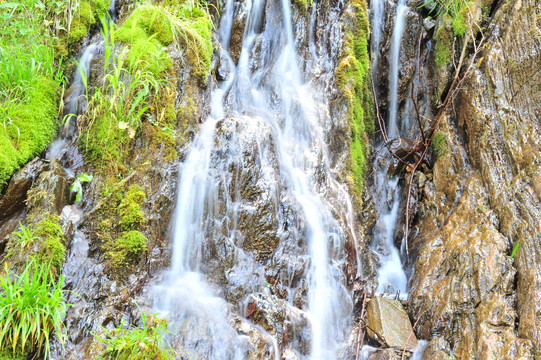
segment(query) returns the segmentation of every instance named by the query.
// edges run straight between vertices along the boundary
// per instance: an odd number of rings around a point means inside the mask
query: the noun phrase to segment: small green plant
[[[520,244],[520,240],[518,240],[514,246],[514,247],[511,254],[511,258],[513,258],[516,254],[517,250],[518,251]]]
[[[18,240],[18,245],[23,249],[33,245],[34,243],[40,239],[40,237],[35,235],[35,230],[31,227],[25,227],[20,221],[19,223],[21,230],[13,233],[16,237]]]
[[[75,201],[76,204],[82,200],[82,184],[91,182],[93,178],[93,176],[86,173],[83,173],[78,175],[73,183],[70,187],[71,192],[76,194]]]
[[[170,346],[166,345],[163,338],[167,330],[167,321],[154,315],[147,315],[144,311],[141,318],[142,327],[127,329],[123,328],[125,323],[123,321],[118,329],[107,329],[103,328],[104,335],[100,336],[96,336],[97,341],[102,342],[106,347],[98,359],[107,360],[165,360],[174,359],[175,355]]]
[[[52,275],[49,263],[42,263],[30,257],[23,272],[19,275],[12,274],[5,263],[4,274],[0,279],[0,351],[10,351],[14,356],[19,352],[23,354],[32,350],[46,358],[50,355],[50,338],[54,333],[62,344],[65,339],[63,328],[63,321],[67,306],[65,302],[63,289],[64,281],[62,276],[56,281]]]

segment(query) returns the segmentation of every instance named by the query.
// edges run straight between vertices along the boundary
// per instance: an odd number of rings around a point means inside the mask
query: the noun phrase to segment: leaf
[[[81,201],[82,197],[82,186],[80,181],[78,180],[80,179],[76,179],[72,185],[70,187],[70,191],[76,193],[76,197],[75,201],[76,203]]]
[[[515,255],[518,249],[520,244],[520,240],[518,240],[513,249],[511,254],[511,258],[513,258]]]
[[[85,183],[86,182],[88,183],[92,181],[93,177],[93,175],[85,173],[81,173],[83,174],[78,175],[77,178],[81,183]]]

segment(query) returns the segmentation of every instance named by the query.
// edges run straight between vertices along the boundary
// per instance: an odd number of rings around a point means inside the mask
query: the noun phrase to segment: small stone
[[[423,20],[423,25],[425,29],[425,30],[429,30],[435,27],[436,22],[433,18],[429,17],[428,17]]]

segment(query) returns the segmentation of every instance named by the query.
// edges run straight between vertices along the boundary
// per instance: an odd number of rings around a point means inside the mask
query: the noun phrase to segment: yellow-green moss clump
[[[4,187],[12,174],[22,165],[37,155],[45,149],[55,136],[58,126],[58,101],[59,87],[53,79],[40,78],[28,92],[25,100],[13,112],[7,121],[0,126],[0,190]]]
[[[107,253],[116,266],[124,266],[136,263],[141,257],[143,253],[147,251],[147,239],[139,230],[131,230],[130,231],[123,233],[115,242],[112,250]]]
[[[137,185],[132,185],[125,194],[118,208],[118,210],[120,217],[119,223],[123,230],[127,230],[138,229],[144,224],[144,213],[140,206],[147,200],[145,194],[141,188]]]
[[[351,28],[347,29],[344,43],[343,56],[335,72],[338,87],[342,92],[348,103],[350,123],[350,168],[353,179],[353,187],[358,196],[363,192],[364,177],[367,169],[367,160],[369,156],[369,138],[374,129],[373,101],[370,89],[370,62],[367,49],[369,34],[369,25],[367,17],[367,6],[365,0],[353,0],[354,16],[350,21]]]
[[[431,141],[433,152],[437,159],[438,158],[442,158],[446,156],[449,152],[449,147],[444,132],[440,130],[440,131],[435,132],[433,136]]]
[[[60,269],[66,253],[65,238],[57,216],[49,216],[37,224],[35,228],[35,235],[41,239],[40,252],[39,250],[38,258],[43,262],[50,262],[53,267]]]
[[[146,200],[146,195],[140,186],[136,185],[130,186],[128,190],[124,190],[111,180],[104,188],[104,192],[100,200],[104,205],[101,209],[98,215],[102,220],[95,229],[99,239],[102,241],[102,246],[105,251],[105,255],[111,262],[111,268],[118,270],[133,265],[140,260],[143,255],[147,250],[147,240],[141,231],[142,230],[146,219],[142,206]]]
[[[442,25],[436,32],[435,60],[436,64],[440,67],[446,66],[450,62],[452,54],[453,37],[453,33],[449,30],[446,29],[445,25]]]
[[[80,1],[79,6],[72,20],[67,38],[70,46],[82,40],[86,35],[90,29],[90,26],[98,22],[104,17],[106,16],[110,3],[108,0],[94,0],[90,1]]]
[[[188,49],[188,55],[196,71],[196,75],[206,78],[210,70],[212,51],[212,23],[208,11],[196,6],[192,7],[190,2],[185,2],[180,5],[153,5],[149,4],[139,6],[129,17],[116,33],[117,40],[130,44],[130,53],[127,60],[132,65],[141,60],[141,54],[146,54],[143,60],[155,75],[171,67],[171,58],[156,59],[156,56],[161,48],[176,43],[179,47]]]

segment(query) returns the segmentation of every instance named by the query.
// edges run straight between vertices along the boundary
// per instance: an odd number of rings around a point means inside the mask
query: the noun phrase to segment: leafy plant
[[[62,275],[56,283],[50,272],[50,263],[40,263],[31,257],[21,275],[11,274],[5,263],[4,274],[0,279],[0,350],[10,350],[14,355],[18,351],[35,351],[43,354],[46,359],[50,353],[50,338],[54,333],[63,344],[65,337],[62,323],[67,307],[65,302],[63,289],[64,281]]]
[[[86,173],[83,173],[78,175],[73,183],[70,187],[71,192],[76,194],[75,203],[81,202],[82,198],[82,183],[88,183],[92,181],[93,177],[93,176]]]
[[[161,319],[155,315],[147,315],[143,310],[141,320],[143,326],[129,329],[124,328],[124,320],[121,324],[119,328],[113,329],[102,328],[105,334],[101,336],[96,336],[97,340],[103,343],[106,347],[98,359],[109,360],[167,360],[176,358],[171,347],[166,345],[163,338],[167,330],[167,323],[165,319]]]

